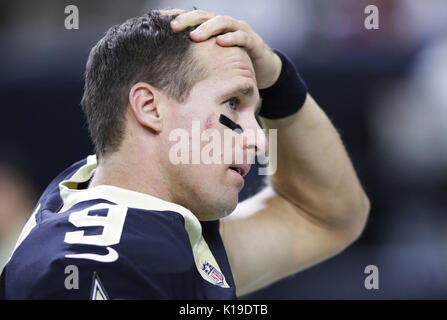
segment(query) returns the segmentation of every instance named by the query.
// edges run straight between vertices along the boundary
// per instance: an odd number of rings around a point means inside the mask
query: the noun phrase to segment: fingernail
[[[179,24],[180,23],[176,20],[172,20],[171,22],[171,26],[178,26]]]

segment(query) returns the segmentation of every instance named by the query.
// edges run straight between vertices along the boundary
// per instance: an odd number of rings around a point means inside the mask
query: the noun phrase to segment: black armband
[[[282,62],[282,68],[278,79],[271,87],[263,89],[259,89],[259,93],[263,100],[259,116],[270,119],[275,119],[284,118],[298,112],[304,104],[307,94],[308,89],[302,78],[299,76],[293,63],[286,55],[275,49],[275,53],[279,56]]]

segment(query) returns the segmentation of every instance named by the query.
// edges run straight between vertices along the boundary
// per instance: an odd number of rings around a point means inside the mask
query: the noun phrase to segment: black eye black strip
[[[219,122],[234,131],[235,131],[240,134],[240,133],[244,132],[243,131],[242,127],[224,115],[222,113],[219,118]]]

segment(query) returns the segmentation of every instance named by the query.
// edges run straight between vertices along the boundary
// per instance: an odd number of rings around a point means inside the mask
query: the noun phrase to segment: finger
[[[216,35],[223,33],[236,31],[244,27],[242,23],[235,19],[228,16],[218,16],[206,21],[197,28],[190,34],[191,38],[195,41],[203,41],[208,39]]]
[[[213,13],[201,10],[194,10],[192,11],[188,11],[181,14],[171,21],[171,26],[174,31],[181,31],[189,27],[194,27],[201,24],[206,21],[215,17],[216,15]]]
[[[234,32],[229,32],[224,34],[217,37],[217,44],[224,47],[235,46],[250,48],[252,44],[253,39],[251,37],[248,33],[242,30],[238,30]]]

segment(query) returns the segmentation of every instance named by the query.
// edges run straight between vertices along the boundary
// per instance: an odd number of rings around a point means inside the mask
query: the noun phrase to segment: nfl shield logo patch
[[[201,263],[201,271],[203,271],[214,284],[221,286],[224,284],[224,279],[225,281],[224,275],[217,269],[207,261]]]

